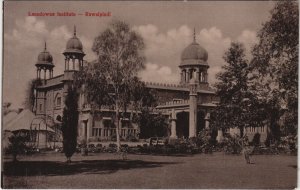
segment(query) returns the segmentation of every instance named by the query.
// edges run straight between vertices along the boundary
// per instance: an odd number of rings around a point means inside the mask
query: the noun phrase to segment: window
[[[57,97],[56,102],[56,106],[61,106],[61,97]]]
[[[99,132],[99,136],[101,136],[101,131],[102,129],[100,127]]]
[[[39,104],[39,110],[42,111],[42,104]]]

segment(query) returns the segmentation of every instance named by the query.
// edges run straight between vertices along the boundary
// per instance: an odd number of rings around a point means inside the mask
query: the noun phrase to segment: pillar
[[[190,73],[189,69],[186,69],[185,82],[188,83],[189,81],[189,71]]]
[[[69,58],[67,61],[67,70],[69,70]]]
[[[46,69],[44,69],[44,80],[46,80]]]
[[[216,139],[218,142],[222,142],[223,140],[223,132],[220,128],[218,131],[218,135],[217,135]]]
[[[82,121],[82,140],[85,140],[87,143],[87,121]]]
[[[199,80],[201,82],[203,82],[203,73],[204,72],[200,71]]]
[[[75,70],[75,59],[73,57],[72,61],[73,65],[73,70]]]
[[[195,83],[190,83],[190,88],[189,111],[189,138],[198,136],[197,135],[197,84]]]
[[[169,137],[173,138],[177,138],[176,129],[176,118],[177,120],[176,115],[175,109],[172,109],[171,120],[171,136]]]
[[[208,129],[209,129],[209,126],[210,114],[211,113],[207,112],[205,118],[205,128]]]
[[[181,76],[180,81],[180,83],[183,83],[184,79],[183,81],[183,71],[181,71],[180,76]]]
[[[199,82],[200,80],[199,81],[200,70],[201,69],[197,68],[196,75],[196,81]]]

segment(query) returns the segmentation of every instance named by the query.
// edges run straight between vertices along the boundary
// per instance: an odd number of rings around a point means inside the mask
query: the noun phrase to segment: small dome
[[[68,51],[80,52],[81,53],[83,49],[83,47],[81,41],[75,36],[74,36],[70,39],[69,39],[67,43],[65,52]]]
[[[47,51],[46,47],[46,43],[45,42],[45,47],[44,51],[39,54],[38,57],[36,65],[53,65],[53,58],[51,54]]]
[[[64,54],[67,53],[83,53],[83,47],[82,43],[78,37],[77,39],[76,33],[76,29],[74,26],[74,36],[68,40],[66,47],[66,51],[65,49]]]
[[[184,49],[181,55],[181,59],[182,61],[187,60],[201,60],[205,62],[208,60],[208,54],[206,50],[197,43],[195,42],[192,43]]]

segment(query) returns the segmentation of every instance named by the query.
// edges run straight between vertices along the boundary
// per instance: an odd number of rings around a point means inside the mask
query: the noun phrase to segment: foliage
[[[92,109],[101,108],[102,105],[109,105],[116,110],[115,115],[112,116],[117,129],[116,131],[118,150],[120,149],[120,118],[123,117],[129,106],[134,101],[140,100],[136,95],[136,90],[144,86],[138,79],[137,75],[140,70],[144,68],[144,62],[145,58],[142,54],[142,50],[144,49],[143,39],[124,22],[120,21],[113,21],[108,28],[103,31],[100,35],[95,38],[92,49],[97,55],[97,60],[87,67],[79,75],[77,84],[84,86],[88,102],[92,107]]]
[[[260,139],[261,135],[259,133],[255,133],[253,138],[252,141],[252,145],[256,147],[260,146]]]
[[[251,95],[248,90],[248,84],[249,64],[245,57],[245,50],[242,44],[238,43],[231,43],[231,45],[223,57],[226,63],[223,67],[223,71],[216,76],[219,81],[215,85],[217,92],[216,92],[220,99],[220,102],[213,114],[215,119],[211,121],[214,128],[232,128],[236,127],[240,129],[242,137],[244,127],[251,124],[253,114],[252,114],[250,109],[249,102]]]
[[[241,143],[242,139],[240,136],[236,135],[230,136],[232,135],[225,135],[224,142],[223,140],[225,147],[224,145],[224,149],[225,153],[234,154],[240,154],[242,150],[242,145],[241,147],[242,141]]]
[[[8,113],[12,111],[10,108],[11,104],[11,102],[4,102],[2,106],[3,114],[4,116],[8,114]]]
[[[65,101],[65,107],[63,111],[62,125],[63,145],[63,150],[69,162],[71,157],[74,153],[75,153],[77,144],[77,137],[78,117],[79,113],[78,112],[78,94],[75,86],[70,85],[68,89],[68,92]]]
[[[13,156],[13,161],[17,161],[17,155],[22,153],[26,150],[26,146],[25,141],[26,143],[26,137],[25,137],[18,135],[13,135],[8,138],[9,139],[9,143],[10,143],[8,147],[7,152],[11,153]]]
[[[167,128],[168,124],[166,122],[166,117],[161,114],[155,114],[151,112],[147,109],[144,109],[139,115],[137,120],[140,127],[140,132],[139,137],[144,139],[152,137],[162,137],[166,135],[167,133]]]
[[[269,121],[268,123],[274,136],[279,140],[279,134],[276,134],[279,119],[282,119],[288,133],[292,133],[295,135],[297,130],[298,108],[298,61],[299,25],[298,20],[299,16],[298,3],[294,1],[281,1],[276,3],[275,7],[271,12],[271,16],[270,20],[263,24],[262,28],[258,33],[259,43],[253,48],[253,60],[251,64],[252,72],[254,73],[253,78],[254,95],[260,98],[259,103],[266,108],[264,113]]]
[[[26,97],[24,103],[24,105],[25,109],[29,109],[29,110],[33,111],[35,103],[36,96],[35,91],[36,87],[42,84],[42,83],[41,79],[34,79],[30,81],[29,81],[26,92]]]

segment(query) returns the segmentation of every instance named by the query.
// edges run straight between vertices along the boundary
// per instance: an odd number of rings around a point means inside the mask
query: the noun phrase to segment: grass
[[[118,156],[114,154],[104,153],[95,154],[83,157],[79,154],[75,154],[72,158],[72,164],[66,164],[64,155],[60,153],[41,153],[41,154],[23,157],[20,158],[18,163],[13,163],[8,159],[4,157],[3,172],[3,182],[2,187],[7,188],[83,188],[154,188],[216,188],[251,188],[270,189],[274,188],[289,189],[296,187],[297,175],[297,157],[285,155],[265,155],[253,156],[252,159],[255,163],[250,165],[246,164],[243,156],[239,156],[225,155],[221,153],[215,153],[211,155],[175,156],[128,155],[128,160],[123,160]]]

